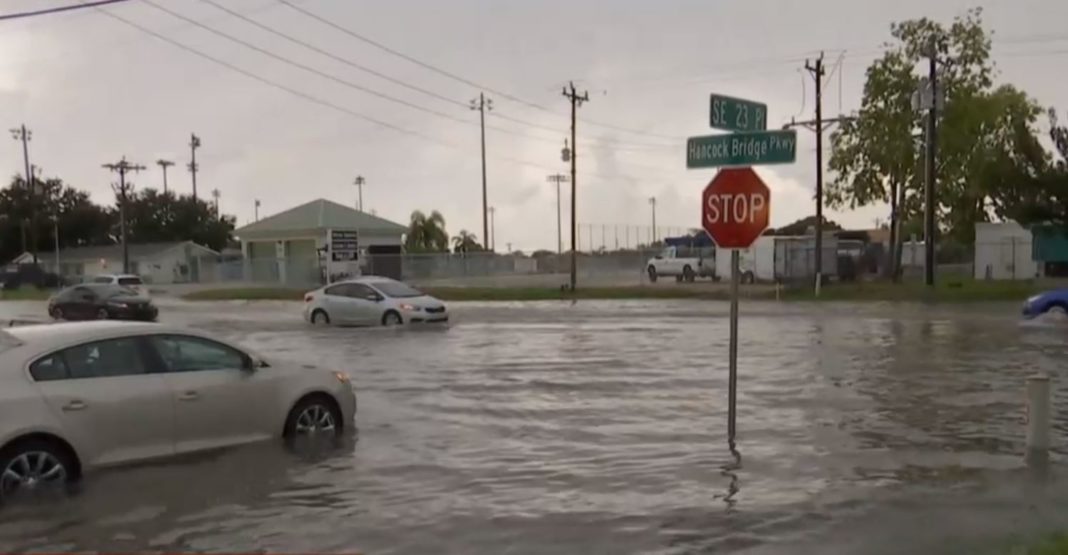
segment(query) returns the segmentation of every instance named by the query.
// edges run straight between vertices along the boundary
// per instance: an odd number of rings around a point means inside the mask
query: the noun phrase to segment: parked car
[[[95,284],[107,284],[121,286],[135,290],[140,296],[148,298],[150,294],[148,287],[139,276],[131,274],[101,274],[93,277],[89,282]]]
[[[0,501],[49,486],[60,486],[98,468],[277,438],[293,438],[297,436],[336,437],[352,423],[356,409],[355,393],[346,374],[305,365],[290,365],[267,361],[250,351],[196,331],[154,324],[119,322],[81,322],[0,329]]]
[[[1036,317],[1048,313],[1053,313],[1068,314],[1068,289],[1058,289],[1041,293],[1028,298],[1024,303],[1022,310],[1024,316],[1030,318]]]
[[[122,286],[106,284],[88,284],[70,287],[59,292],[49,300],[48,315],[57,320],[122,319],[153,321],[158,317],[158,310],[151,300],[138,294],[135,290]]]
[[[678,281],[694,282],[697,277],[708,277],[716,280],[715,251],[711,251],[710,256],[704,256],[700,249],[686,249],[693,252],[684,253],[677,246],[668,246],[660,253],[646,262],[646,272],[651,283],[655,282],[661,277],[673,277]]]
[[[374,325],[393,326],[408,323],[433,322],[447,322],[450,316],[444,303],[402,282],[383,277],[365,276],[335,283],[305,294],[304,319],[312,324],[323,325],[335,324],[344,325]]]

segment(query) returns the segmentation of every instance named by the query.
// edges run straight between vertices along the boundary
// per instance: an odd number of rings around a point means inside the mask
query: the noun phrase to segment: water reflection
[[[823,535],[899,503],[937,523],[937,514],[923,509],[933,491],[961,500],[952,510],[974,509],[978,521],[1027,513],[1026,502],[1006,494],[990,502],[988,492],[1023,467],[1022,378],[1040,369],[1058,375],[1066,353],[1063,330],[1020,325],[1012,309],[892,305],[802,305],[743,303],[739,349],[738,432],[735,454],[726,456],[727,307],[725,303],[583,302],[575,303],[456,304],[451,327],[408,330],[316,329],[303,324],[294,305],[235,305],[218,314],[203,305],[174,305],[164,316],[248,344],[270,358],[290,358],[350,372],[360,398],[359,441],[315,456],[295,455],[277,444],[252,446],[182,462],[106,473],[87,482],[83,492],[57,508],[6,510],[0,523],[0,549],[360,551],[381,553],[574,552],[729,552],[765,546],[780,552],[799,538]],[[912,525],[890,516],[884,526],[897,528],[894,546],[904,553]],[[1055,379],[1055,413],[1068,415],[1068,388]],[[824,552],[868,552],[865,544],[835,546],[833,537]],[[1068,421],[1060,417],[1054,429],[1068,434]]]

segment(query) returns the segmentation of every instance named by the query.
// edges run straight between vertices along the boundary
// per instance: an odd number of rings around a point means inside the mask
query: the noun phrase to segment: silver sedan
[[[449,314],[443,302],[402,282],[383,277],[367,276],[337,282],[305,294],[304,320],[316,325],[375,325],[392,326],[410,323],[444,323],[449,321]]]
[[[340,372],[269,362],[245,349],[192,330],[151,324],[102,321],[17,327],[0,330],[0,500],[70,482],[93,469],[276,438],[304,436],[336,437],[354,421],[356,398],[348,376]]]

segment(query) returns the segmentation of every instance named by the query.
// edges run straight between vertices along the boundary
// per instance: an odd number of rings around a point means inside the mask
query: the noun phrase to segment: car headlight
[[[407,311],[418,311],[422,310],[422,308],[417,306],[405,303],[404,303],[400,305],[400,309]]]
[[[121,302],[109,301],[107,304],[114,307],[121,308],[126,308],[128,304]]]
[[[333,372],[334,377],[341,383],[346,384],[350,383],[351,379],[349,375],[345,373],[341,372]]]

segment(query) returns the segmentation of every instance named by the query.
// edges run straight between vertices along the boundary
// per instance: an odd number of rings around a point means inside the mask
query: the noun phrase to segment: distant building
[[[979,279],[1010,280],[1015,279],[1027,280],[1042,276],[1040,265],[1034,260],[1034,239],[1031,231],[1015,222],[985,222],[976,224],[975,237],[974,278]]]
[[[202,275],[214,275],[219,253],[209,248],[190,241],[179,242],[128,244],[130,273],[137,274],[150,283],[164,284],[194,282],[200,281]],[[119,273],[123,273],[123,251],[121,245],[106,245],[68,248],[59,250],[59,268],[56,267],[56,257],[54,252],[37,252],[38,264],[47,271],[59,274],[67,278]],[[12,260],[14,264],[30,264],[34,261],[32,253],[24,253]]]
[[[235,234],[241,242],[244,258],[246,279],[253,281],[304,285],[322,282],[326,276],[373,274],[401,278],[403,236],[408,231],[406,226],[324,199],[318,199],[271,216],[236,230]]]

